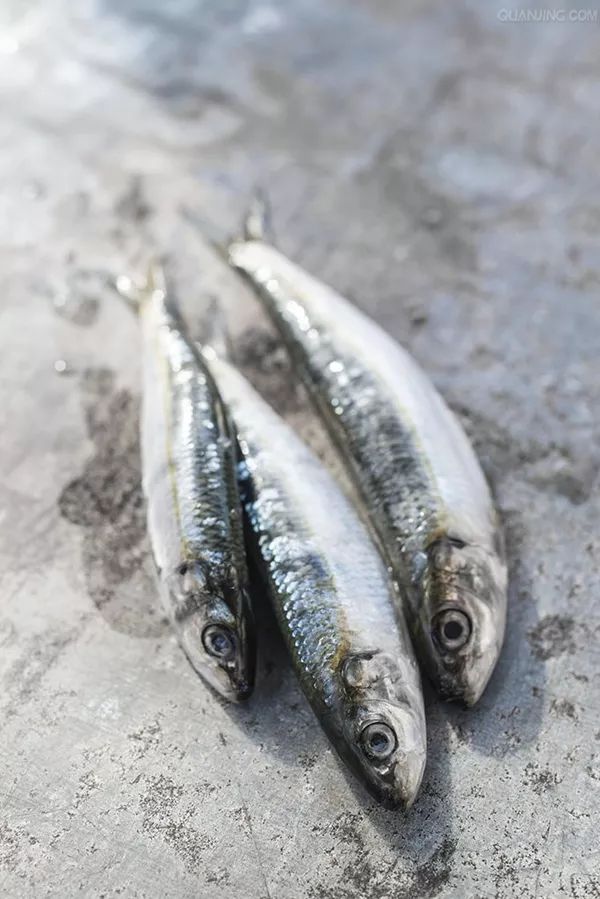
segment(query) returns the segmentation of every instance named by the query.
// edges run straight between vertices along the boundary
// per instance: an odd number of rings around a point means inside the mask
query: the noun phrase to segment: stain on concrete
[[[286,351],[278,337],[272,332],[256,327],[246,329],[236,343],[235,351],[238,364],[243,367],[250,367],[264,375],[275,374],[279,376],[285,372],[291,374],[291,366]]]
[[[583,455],[583,449],[579,450],[578,456],[574,459],[571,451],[563,449],[562,454],[550,453],[543,464],[531,467],[527,474],[527,478],[530,483],[544,490],[553,491],[558,495],[566,498],[572,505],[577,506],[586,502],[592,494],[598,468],[597,461],[590,456]]]
[[[160,745],[162,732],[160,721],[156,720],[127,735],[134,749],[135,756],[139,759],[143,758],[152,749],[154,749]]]
[[[418,866],[413,877],[412,889],[408,891],[407,896],[418,896],[428,899],[438,896],[449,881],[452,871],[452,862],[457,846],[457,839],[445,838],[425,863]]]
[[[575,652],[575,634],[576,624],[572,617],[556,614],[543,617],[536,626],[527,633],[527,638],[531,646],[534,656],[541,661],[546,661],[564,654],[571,654]]]
[[[135,225],[140,225],[145,223],[153,214],[153,208],[147,197],[143,180],[140,175],[133,175],[130,179],[127,188],[119,198],[115,204],[115,213],[120,220],[124,220]]]
[[[162,774],[157,777],[144,778],[146,788],[139,801],[142,818],[142,829],[151,836],[162,839],[180,858],[188,871],[198,873],[204,865],[205,854],[216,846],[216,841],[213,836],[199,831],[193,824],[196,816],[195,806],[184,801],[186,791],[183,786],[174,782],[172,778]]]
[[[588,775],[592,780],[596,781],[600,781],[600,759],[594,765],[590,765],[586,766],[586,771]]]
[[[567,699],[553,699],[550,706],[550,712],[556,717],[570,719],[576,721],[578,717],[575,704]]]
[[[90,770],[84,773],[80,776],[72,807],[68,812],[69,817],[75,817],[81,804],[89,800],[100,788],[100,783],[94,771]]]
[[[207,871],[205,876],[207,883],[222,888],[227,887],[230,883],[231,880],[230,875],[226,868],[219,868]]]
[[[71,294],[60,293],[55,299],[55,308],[60,315],[71,323],[77,325],[84,327],[90,327],[95,321],[99,311],[99,303],[98,299],[89,297],[81,297]]]
[[[308,887],[309,899],[336,899],[340,895],[339,884],[345,884],[345,899],[404,899],[433,899],[440,894],[449,881],[452,873],[452,860],[456,851],[457,841],[445,836],[424,861],[417,862],[414,866],[398,866],[393,863],[382,869],[369,850],[366,835],[363,831],[365,816],[359,813],[345,812],[328,825],[314,825],[312,829],[321,841],[333,838],[335,846],[343,848],[336,857],[336,868],[338,862],[344,862],[341,874],[336,873],[334,885],[322,879]]]
[[[533,762],[529,762],[525,767],[524,774],[522,781],[524,785],[530,786],[535,793],[539,796],[545,792],[554,788],[561,782],[562,778],[554,771],[547,767],[542,767]]]
[[[298,764],[307,771],[310,771],[316,765],[318,761],[318,757],[312,753],[302,752],[298,757]]]
[[[533,436],[526,441],[516,439],[514,434],[497,422],[490,419],[479,412],[453,401],[452,408],[457,413],[483,464],[487,474],[493,482],[513,470],[521,470],[525,467],[537,464],[557,455],[562,459],[568,456],[567,447],[557,447]],[[549,477],[544,480],[536,479],[532,475],[532,482],[539,486],[560,492],[556,482]]]
[[[4,701],[4,714],[8,718],[13,716],[36,697],[45,676],[57,663],[64,652],[81,634],[86,622],[85,617],[72,629],[36,634],[23,644],[21,653],[5,672],[2,679],[3,686],[2,697]]]
[[[175,783],[171,778],[161,774],[157,777],[148,779],[148,786],[147,790],[140,799],[140,806],[146,815],[153,819],[162,812],[169,812],[177,803],[185,793],[184,787]]]
[[[293,372],[288,354],[280,339],[271,331],[254,327],[241,334],[235,345],[235,361],[241,368],[245,369],[259,391],[278,412],[283,415],[296,412],[303,407],[303,396],[298,384],[298,378]]]
[[[152,637],[165,633],[167,626],[159,607],[146,536],[145,507],[141,484],[139,432],[139,402],[129,391],[117,387],[114,374],[105,368],[85,371],[81,383],[84,401],[87,432],[94,449],[81,474],[65,486],[59,498],[59,511],[69,521],[82,529],[82,546],[83,564],[88,591],[95,604],[112,627],[133,636]]]
[[[328,825],[314,825],[312,829],[319,839],[332,838],[336,845],[344,845],[345,851],[341,859],[345,861],[339,882],[344,883],[348,899],[359,897],[366,899],[383,899],[385,889],[379,881],[380,873],[373,866],[364,836],[361,829],[363,816],[357,813],[344,812]],[[308,899],[335,899],[340,891],[325,879],[309,886]]]
[[[23,850],[20,837],[16,830],[4,823],[0,821],[0,870],[13,871],[17,870]]]
[[[96,323],[100,309],[100,299],[106,289],[107,273],[101,270],[78,267],[72,263],[68,263],[68,270],[59,290],[52,294],[53,309],[56,314],[70,323],[79,327],[89,328]]]
[[[579,872],[571,874],[568,880],[571,899],[600,899],[600,877],[586,872]]]

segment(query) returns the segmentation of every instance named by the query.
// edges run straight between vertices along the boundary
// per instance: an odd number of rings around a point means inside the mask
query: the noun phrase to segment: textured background
[[[241,899],[402,899],[406,897],[600,897],[598,826],[600,747],[598,684],[600,281],[600,22],[506,23],[495,3],[373,0],[168,0],[50,0],[44,3],[5,0],[0,9],[0,424],[0,893],[5,896],[186,897]],[[154,247],[167,250],[187,308],[200,328],[204,291],[217,290],[229,308],[240,361],[263,390],[326,455],[327,448],[299,390],[290,389],[286,358],[261,319],[257,304],[201,246],[188,214],[197,212],[232,230],[256,181],[269,188],[279,244],[296,259],[350,296],[410,348],[464,421],[493,484],[507,529],[512,581],[506,649],[494,678],[479,708],[468,712],[438,704],[428,691],[429,761],[420,798],[407,816],[381,810],[342,772],[297,687],[266,612],[261,618],[262,673],[255,697],[245,709],[225,709],[193,675],[159,613],[145,536],[138,461],[139,344],[135,321],[105,284]]]

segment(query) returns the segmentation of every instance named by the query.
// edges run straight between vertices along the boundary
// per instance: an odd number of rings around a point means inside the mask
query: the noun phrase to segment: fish
[[[253,691],[255,672],[255,636],[245,549],[241,502],[237,482],[237,463],[235,437],[230,417],[199,351],[188,335],[177,308],[167,295],[163,271],[152,265],[146,283],[141,288],[125,275],[117,279],[116,289],[136,307],[141,326],[143,354],[143,391],[141,429],[143,490],[146,498],[148,530],[162,603],[183,650],[195,671],[224,699],[235,702],[247,699]]]
[[[302,690],[338,754],[377,800],[390,807],[410,807],[418,791],[426,761],[426,731],[420,675],[406,625],[395,609],[390,575],[367,529],[331,474],[288,424],[265,401],[242,374],[213,347],[204,346],[205,359],[234,420],[239,452],[238,474],[249,544],[264,582]]]
[[[280,253],[266,237],[265,216],[253,209],[243,236],[220,246],[229,264],[251,284],[290,353],[290,357],[328,430],[370,516],[399,588],[399,595],[420,661],[441,697],[471,706],[479,700],[498,661],[505,635],[507,604],[507,570],[502,529],[484,474],[462,426],[418,363],[381,327],[348,300]]]

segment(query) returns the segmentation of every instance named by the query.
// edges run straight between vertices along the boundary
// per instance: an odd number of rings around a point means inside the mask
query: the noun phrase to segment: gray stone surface
[[[49,0],[43,4],[13,0],[0,9],[1,480],[0,485],[0,893],[4,896],[226,897],[230,899],[400,899],[404,897],[600,897],[598,826],[600,759],[598,694],[600,281],[600,22],[505,22],[496,3],[374,0],[169,0]],[[106,287],[107,278],[157,248],[166,251],[194,326],[201,327],[204,290],[218,291],[227,306],[241,365],[328,459],[324,440],[255,302],[202,246],[185,210],[199,212],[227,229],[235,225],[256,181],[270,190],[279,244],[296,259],[352,297],[404,343],[424,365],[470,431],[494,487],[507,528],[512,586],[506,650],[479,708],[468,712],[440,705],[428,691],[429,761],[420,799],[407,815],[380,810],[341,770],[297,687],[267,612],[261,612],[261,670],[256,696],[244,709],[225,709],[192,674],[158,610],[145,536],[138,461],[139,346],[135,320]]]

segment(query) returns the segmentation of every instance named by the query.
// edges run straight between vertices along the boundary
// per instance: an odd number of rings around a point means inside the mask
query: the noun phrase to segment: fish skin
[[[193,343],[187,337],[179,316],[167,301],[164,289],[147,289],[138,302],[142,329],[144,382],[141,427],[143,485],[146,498],[148,530],[157,571],[162,602],[187,657],[198,674],[224,698],[233,701],[246,699],[253,690],[255,665],[254,629],[249,599],[241,506],[237,484],[235,439],[228,416],[213,381]],[[217,658],[206,649],[206,627],[226,628],[225,634],[233,637],[231,658]]]
[[[390,576],[364,524],[325,467],[292,430],[256,392],[246,379],[225,360],[207,352],[208,364],[235,422],[240,454],[239,475],[248,531],[283,635],[303,691],[337,751],[376,799],[389,806],[410,806],[418,791],[426,759],[426,730],[419,671],[406,627],[395,611]],[[382,722],[393,730],[397,741],[396,751],[384,761],[374,761],[361,749],[365,726]]]
[[[336,292],[300,268],[264,240],[247,233],[247,238],[231,242],[225,253],[230,265],[251,283],[280,334],[364,501],[395,575],[417,654],[441,697],[472,705],[480,698],[496,664],[504,639],[507,599],[507,576],[502,533],[486,480],[462,427],[421,368],[382,328]],[[467,643],[459,647],[446,636],[449,618],[460,621],[461,637],[468,634]]]

